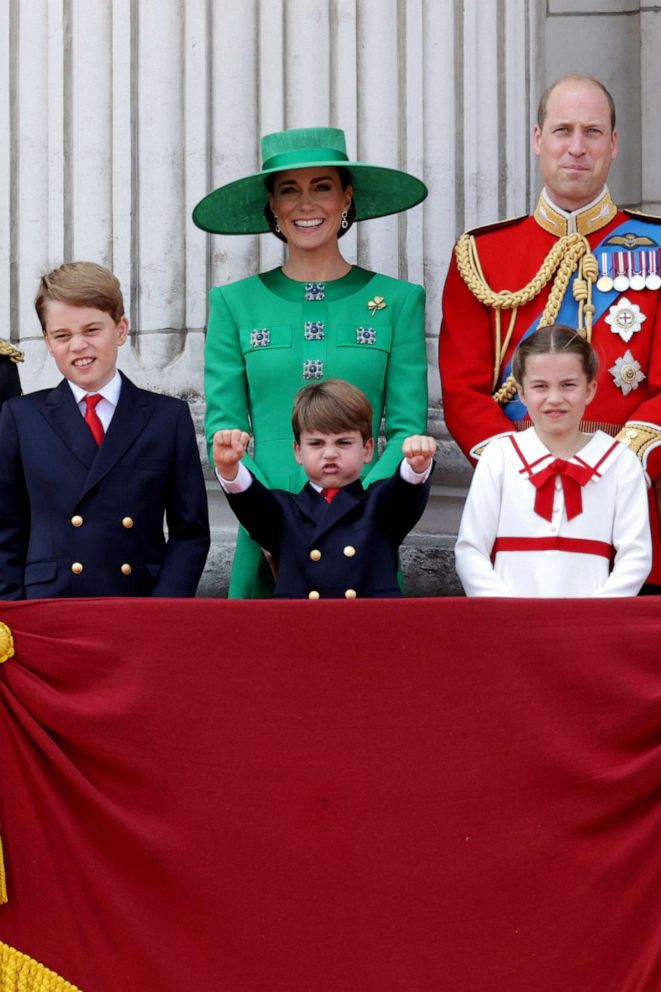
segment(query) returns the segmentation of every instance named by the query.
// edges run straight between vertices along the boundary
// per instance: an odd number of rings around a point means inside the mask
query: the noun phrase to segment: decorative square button
[[[304,360],[303,367],[303,377],[307,380],[314,380],[323,378],[323,371],[324,365],[323,361],[317,360]]]
[[[325,299],[325,283],[305,283],[305,301],[320,301]]]
[[[304,336],[306,340],[323,340],[325,335],[324,330],[325,326],[323,322],[305,322],[304,329]]]
[[[265,328],[261,329],[255,329],[251,331],[250,338],[250,343],[252,348],[267,346],[270,344],[270,331]]]
[[[365,327],[358,327],[356,330],[356,342],[360,345],[372,345],[376,344],[376,332],[373,328]]]

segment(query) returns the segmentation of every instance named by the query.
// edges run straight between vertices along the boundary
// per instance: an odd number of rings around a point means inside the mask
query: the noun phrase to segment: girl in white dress
[[[514,357],[512,371],[533,427],[492,440],[478,462],[464,509],[455,550],[457,572],[468,596],[550,597],[636,596],[651,569],[651,545],[646,484],[642,466],[631,450],[601,430],[589,435],[580,430],[584,412],[596,393],[598,360],[593,347],[572,328],[553,324],[533,332],[521,343]]]

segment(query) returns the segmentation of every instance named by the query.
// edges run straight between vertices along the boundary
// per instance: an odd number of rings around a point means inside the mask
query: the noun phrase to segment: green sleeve
[[[252,433],[252,427],[249,408],[248,385],[245,363],[240,343],[239,328],[220,287],[213,287],[209,293],[210,310],[205,349],[205,385],[206,405],[205,428],[209,460],[213,466],[212,454],[213,436],[220,429],[236,428]],[[244,464],[263,484],[267,482],[249,454],[242,459]]]
[[[394,325],[392,341],[385,382],[383,407],[386,443],[383,453],[378,461],[363,479],[365,485],[392,475],[402,458],[402,441],[412,434],[426,434],[428,404],[427,365],[425,335],[425,292],[422,286],[410,285]]]

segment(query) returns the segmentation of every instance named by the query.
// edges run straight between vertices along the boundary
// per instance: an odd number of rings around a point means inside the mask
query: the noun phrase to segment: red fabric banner
[[[0,821],[9,901],[0,907],[0,942],[29,956],[87,992],[205,990],[241,992],[656,992],[661,988],[661,805],[660,681],[661,605],[657,599],[606,601],[445,600],[313,603],[134,600],[44,601],[0,604],[0,618],[12,631],[16,654],[0,666]],[[12,992],[10,966],[0,952],[1,988]]]

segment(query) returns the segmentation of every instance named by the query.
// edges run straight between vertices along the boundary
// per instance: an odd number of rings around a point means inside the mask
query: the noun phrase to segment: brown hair
[[[616,110],[614,101],[612,95],[601,81],[591,75],[575,73],[577,74],[568,74],[556,80],[547,87],[542,95],[538,106],[537,121],[538,127],[542,130],[547,114],[547,107],[549,98],[554,89],[559,85],[569,81],[592,84],[598,88],[606,98],[610,112],[611,132],[615,129],[616,121]]]
[[[46,308],[48,303],[52,301],[62,302],[74,306],[91,307],[109,314],[116,324],[124,315],[124,304],[119,281],[110,270],[93,262],[68,262],[42,276],[35,302],[35,307],[44,335],[46,331]]]
[[[590,343],[575,330],[563,324],[553,324],[538,329],[522,341],[515,352],[512,365],[512,374],[518,384],[522,384],[526,369],[526,362],[529,356],[534,355],[557,353],[576,354],[589,383],[596,378],[598,370],[598,357]]]
[[[277,238],[287,244],[287,240],[281,232],[275,230],[275,218],[268,200],[264,210],[264,215],[271,231]],[[350,171],[345,166],[333,166],[337,173],[341,184],[342,190],[345,190],[352,185],[352,179]],[[338,234],[338,239],[348,232],[355,220],[356,212],[353,196],[347,212],[347,228],[340,227]],[[279,174],[276,172],[268,174],[265,178],[264,182],[267,192],[272,194],[274,190],[275,177]]]
[[[364,444],[373,437],[372,428],[373,411],[370,402],[362,391],[345,380],[332,378],[322,382],[304,387],[297,392],[292,415],[292,426],[295,439],[299,444],[301,432],[341,433],[347,430],[356,430],[360,431]]]

